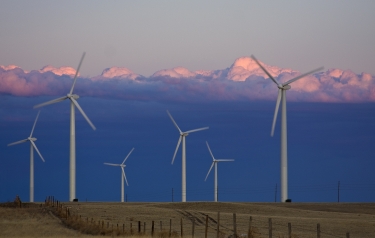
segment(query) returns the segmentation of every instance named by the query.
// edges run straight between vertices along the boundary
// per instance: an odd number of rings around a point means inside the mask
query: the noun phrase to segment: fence
[[[226,238],[226,237],[237,238],[241,237],[245,238],[272,237],[284,238],[315,237],[320,238],[327,237],[350,237],[350,232],[343,232],[340,234],[334,234],[329,231],[327,227],[323,227],[320,223],[311,224],[307,226],[296,221],[294,225],[292,222],[283,222],[277,217],[265,217],[257,218],[242,214],[213,212],[207,213],[196,211],[187,211],[179,210],[181,218],[140,221],[132,219],[126,219],[122,222],[113,223],[112,221],[89,217],[85,217],[72,210],[68,204],[63,204],[56,200],[51,196],[45,200],[45,206],[52,208],[55,212],[66,225],[72,228],[88,234],[99,235],[126,236],[135,235],[157,237],[185,237]]]

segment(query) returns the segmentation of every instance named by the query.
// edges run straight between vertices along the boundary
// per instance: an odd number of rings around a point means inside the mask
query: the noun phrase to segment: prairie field
[[[56,212],[56,207],[46,206],[42,204],[26,204],[21,208],[5,206],[0,206],[0,237],[91,237],[95,236],[128,237],[151,237],[152,225],[154,232],[154,237],[182,237],[191,237],[194,228],[194,237],[205,237],[207,223],[207,237],[217,237],[219,227],[219,237],[234,237],[235,229],[238,237],[269,237],[269,230],[271,224],[272,237],[288,237],[288,229],[291,229],[291,237],[317,237],[318,223],[320,228],[320,237],[345,237],[349,232],[351,237],[375,237],[375,203],[231,203],[223,202],[148,203],[71,202],[62,204],[63,208],[60,212]],[[69,218],[67,219],[64,215],[69,208]]]

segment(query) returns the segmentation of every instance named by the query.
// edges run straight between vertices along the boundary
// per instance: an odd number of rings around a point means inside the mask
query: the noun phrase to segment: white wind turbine
[[[217,202],[218,200],[218,177],[217,164],[220,162],[231,162],[235,160],[231,159],[215,159],[207,141],[206,142],[207,146],[213,160],[212,164],[206,176],[205,181],[207,180],[208,176],[210,173],[213,167],[215,167],[214,182],[214,201]]]
[[[186,141],[185,137],[189,135],[191,133],[203,130],[209,129],[209,127],[207,127],[196,129],[191,130],[184,132],[182,132],[175,121],[167,109],[167,112],[173,123],[179,131],[180,135],[174,155],[172,161],[172,165],[174,162],[174,160],[180,144],[182,140],[182,202],[186,202],[186,146],[185,141]]]
[[[73,94],[73,92],[76,81],[78,74],[80,68],[85,55],[85,53],[83,53],[82,57],[79,64],[74,77],[72,86],[69,93],[65,96],[43,103],[34,106],[34,108],[37,108],[56,103],[69,99],[71,103],[70,109],[70,182],[69,201],[73,201],[76,197],[76,153],[75,132],[75,106],[80,111],[83,116],[92,128],[93,130],[97,130],[93,124],[76,101],[80,97],[76,94]]]
[[[295,81],[315,72],[319,71],[323,69],[323,67],[319,68],[298,76],[284,83],[278,83],[275,79],[260,63],[252,54],[252,58],[258,65],[278,87],[278,95],[274,114],[272,127],[271,132],[271,136],[273,136],[279,107],[281,102],[282,106],[281,113],[281,169],[280,167],[281,173],[281,202],[285,202],[288,198],[288,185],[287,158],[287,127],[286,104],[286,91],[291,88],[290,84]]]
[[[124,169],[126,167],[125,163],[128,158],[134,149],[133,147],[132,149],[125,158],[123,162],[121,164],[105,163],[104,163],[105,165],[116,166],[121,167],[122,172],[121,177],[121,202],[124,202],[124,179],[126,183],[128,187],[129,186],[126,177]]]
[[[32,136],[36,123],[40,113],[40,111],[39,111],[36,118],[33,126],[31,132],[30,136],[26,139],[15,142],[8,144],[8,146],[10,146],[22,143],[29,141],[30,143],[30,202],[34,202],[34,149],[36,150],[43,162],[46,162],[37,148],[35,142],[33,142],[37,140],[37,138],[33,137]]]

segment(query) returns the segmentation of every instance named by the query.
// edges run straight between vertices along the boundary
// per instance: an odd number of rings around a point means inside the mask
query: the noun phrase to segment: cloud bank
[[[191,71],[183,67],[179,67],[157,71],[151,77],[145,77],[123,67],[113,67],[105,69],[101,75],[89,78],[79,77],[74,91],[81,96],[86,96],[145,101],[183,101],[190,102],[223,101],[270,100],[275,100],[277,96],[277,87],[250,57],[242,57],[237,59],[229,68],[218,70],[207,70]],[[350,70],[328,69],[328,70],[308,76],[292,83],[291,89],[287,91],[288,101],[321,102],[375,102],[375,77],[366,73],[356,74]],[[68,67],[56,68],[52,66],[46,66],[39,70],[34,70],[27,72],[14,65],[0,67],[0,94],[4,94],[16,96],[35,96],[48,95],[59,96],[67,94],[70,89],[73,77],[76,72],[74,68]],[[281,83],[301,74],[301,72],[267,65],[262,63],[272,76]]]

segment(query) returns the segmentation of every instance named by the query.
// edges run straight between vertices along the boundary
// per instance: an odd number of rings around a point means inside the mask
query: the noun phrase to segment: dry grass
[[[23,208],[7,207],[2,206],[0,209],[0,237],[22,237],[26,238],[43,237],[52,237],[56,238],[61,237],[89,237],[83,235],[78,232],[64,227],[59,219],[54,219],[47,210],[36,207]]]
[[[71,215],[67,221],[65,215],[66,209],[60,210],[29,205],[29,208],[22,208],[0,207],[0,237],[89,237],[101,235],[113,237],[117,236],[136,237],[150,237],[152,220],[154,223],[154,237],[169,237],[170,222],[172,221],[171,232],[171,237],[180,237],[181,221],[183,222],[183,229],[184,237],[191,237],[192,225],[192,220],[195,220],[195,237],[204,237],[206,216],[208,216],[208,237],[216,237],[217,219],[217,212],[220,211],[220,237],[225,238],[233,236],[233,213],[236,213],[238,237],[248,237],[249,217],[252,216],[252,229],[249,237],[268,237],[268,219],[272,217],[273,231],[273,237],[287,237],[288,223],[292,223],[292,238],[316,237],[316,225],[320,222],[322,237],[345,237],[346,232],[350,232],[352,237],[374,237],[375,231],[375,204],[311,204],[249,203],[219,203],[197,202],[194,203],[66,203],[64,207],[69,207]],[[141,225],[141,233],[138,234],[138,220]],[[123,233],[123,224],[125,228]]]

